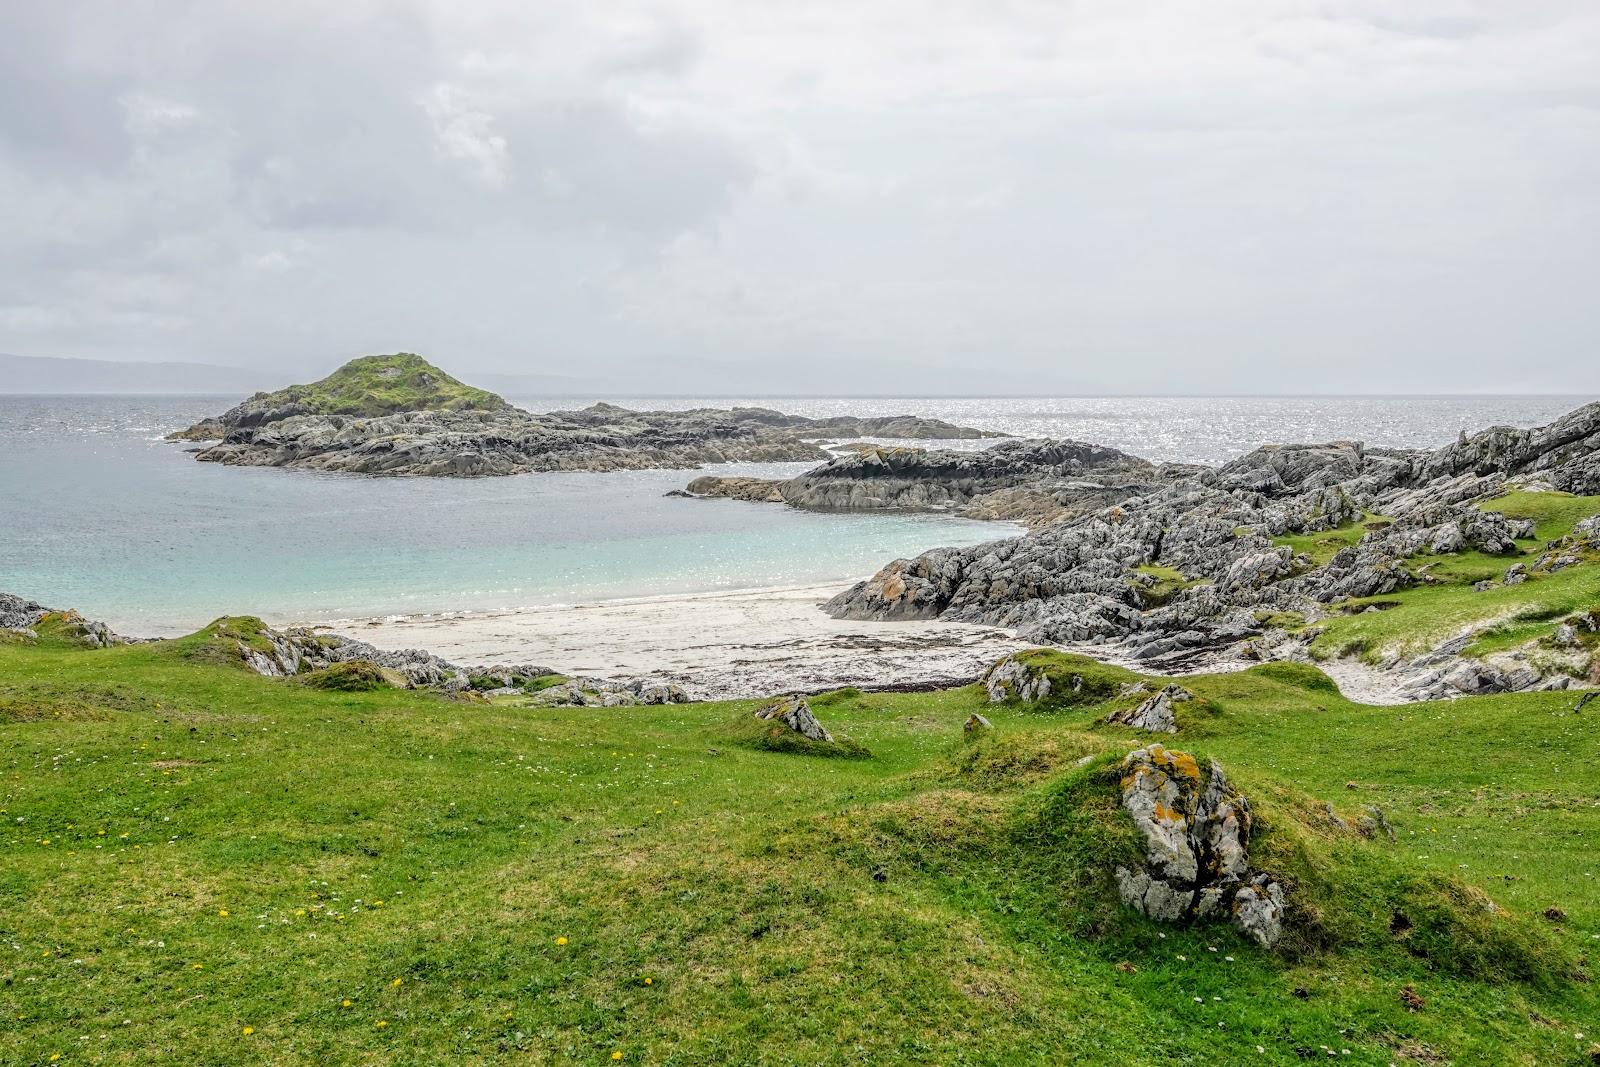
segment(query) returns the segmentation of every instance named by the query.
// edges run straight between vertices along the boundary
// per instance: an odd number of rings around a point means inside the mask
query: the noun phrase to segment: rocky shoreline
[[[1493,511],[1491,500],[1512,490],[1600,495],[1600,404],[1592,404],[1537,430],[1496,427],[1432,452],[1364,448],[1358,443],[1262,447],[1219,468],[1190,470],[1086,514],[1064,517],[1021,538],[965,548],[933,550],[912,560],[896,560],[826,606],[835,618],[894,620],[939,618],[1011,628],[1031,643],[1094,647],[1096,655],[1165,671],[1200,658],[1258,660],[1306,657],[1323,621],[1349,602],[1442,582],[1429,570],[1463,552],[1504,558],[1508,565],[1499,581],[1479,581],[1476,590],[1536,580],[1600,557],[1600,518],[1589,518],[1524,562],[1513,562],[1534,535],[1533,523]],[[1527,648],[1467,662],[1459,657],[1472,638],[1458,638],[1413,659],[1390,655],[1379,666],[1404,679],[1411,700],[1567,686],[1591,681],[1593,665],[1579,636],[1597,626],[1593,614],[1579,611],[1558,630],[1576,654],[1534,656]],[[1361,536],[1322,562],[1277,541],[1283,537],[1351,528],[1365,522]]]
[[[815,469],[785,481],[707,476],[692,481],[687,488],[688,495],[783,503],[809,510],[861,510],[898,509],[951,511],[963,517],[1022,522],[1035,528],[1083,515],[1128,498],[1142,495],[1204,469],[1189,465],[1153,463],[1108,447],[1068,440],[1012,440],[978,451],[935,450],[906,447],[866,447],[833,457]]]
[[[320,382],[256,395],[220,415],[169,436],[174,441],[209,442],[194,450],[197,460],[239,466],[264,466],[392,476],[481,477],[533,472],[687,468],[723,462],[807,462],[827,459],[830,454],[819,442],[860,437],[957,440],[1004,436],[914,415],[812,419],[761,408],[636,411],[601,402],[580,410],[534,414],[514,407],[496,395],[468,387],[409,353],[356,359]]]

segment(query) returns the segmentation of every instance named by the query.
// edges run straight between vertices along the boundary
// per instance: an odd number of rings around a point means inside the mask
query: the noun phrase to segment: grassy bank
[[[748,744],[749,702],[614,710],[461,703],[408,691],[339,692],[259,677],[169,643],[94,651],[49,642],[0,648],[0,1063],[294,1062],[767,1063],[1289,1063],[1333,1053],[1349,1063],[1586,1063],[1600,1002],[1585,978],[1599,931],[1600,741],[1564,695],[1501,697],[1383,710],[1347,703],[1314,670],[1284,667],[1185,681],[1197,694],[1178,744],[1221,761],[1259,808],[1258,858],[1296,880],[1299,899],[1318,910],[1285,953],[1264,953],[1223,927],[1159,928],[1116,904],[1108,875],[1130,846],[1102,766],[1141,738],[1097,723],[1104,707],[984,707],[996,730],[978,742],[961,741],[961,721],[981,704],[975,688],[932,694],[845,695],[817,706],[829,729],[870,751],[870,759],[821,759]],[[1398,838],[1369,840],[1322,821],[1324,801],[1349,822],[1364,804],[1381,805]]]

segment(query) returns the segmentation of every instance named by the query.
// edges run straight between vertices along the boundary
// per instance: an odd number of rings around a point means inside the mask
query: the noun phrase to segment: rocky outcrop
[[[463,666],[418,649],[386,650],[355,639],[298,628],[279,631],[250,620],[221,619],[209,627],[214,639],[235,650],[241,662],[257,673],[271,677],[298,676],[342,663],[363,662],[372,664],[403,687],[454,693],[475,692],[492,695],[528,692],[535,704],[614,707],[689,702],[691,696],[679,685],[648,680],[617,681],[588,678],[569,678],[540,689],[535,684],[556,674],[551,668],[533,665]]]
[[[1313,621],[1352,599],[1380,596],[1429,581],[1429,558],[1470,550],[1496,555],[1520,554],[1534,531],[1531,523],[1494,512],[1491,496],[1532,476],[1574,491],[1589,491],[1600,403],[1538,431],[1490,431],[1435,452],[1368,449],[1349,441],[1315,446],[1266,446],[1214,470],[1189,471],[1106,507],[1049,525],[1022,537],[969,547],[936,549],[911,560],[897,560],[825,605],[836,618],[889,620],[936,618],[1014,628],[1026,642],[1102,645],[1104,655],[1173,671],[1202,660],[1261,653],[1265,620],[1286,612]],[[1388,516],[1323,563],[1274,542],[1273,538],[1347,528],[1368,513]],[[1582,526],[1540,560],[1545,570],[1515,564],[1505,580],[1515,582],[1581,562],[1598,529]],[[1181,581],[1158,581],[1149,572],[1176,573]]]
[[[72,609],[53,609],[16,595],[0,592],[0,630],[7,630],[31,639],[39,637],[36,628],[50,627],[54,633],[79,640],[91,647],[102,648],[117,644],[126,643],[126,639],[112,632],[105,623],[87,619]]]
[[[1231,786],[1221,768],[1214,763],[1206,771],[1188,754],[1154,745],[1131,752],[1121,763],[1121,805],[1144,837],[1145,859],[1142,868],[1119,867],[1115,875],[1123,902],[1158,921],[1175,922],[1224,918],[1261,946],[1271,948],[1283,934],[1284,890],[1271,876],[1250,870],[1248,853],[1253,818],[1248,801]]]
[[[747,477],[705,476],[691,481],[687,486],[685,495],[696,497],[733,499],[752,502],[783,503],[780,480]]]
[[[1168,684],[1155,694],[1134,707],[1111,712],[1108,718],[1109,722],[1152,732],[1178,733],[1175,705],[1192,699],[1192,693],[1177,684]]]
[[[578,706],[623,707],[685,703],[691,700],[682,686],[644,681],[620,682],[585,678],[575,679],[540,690],[532,695],[531,703],[545,706]]]
[[[963,723],[963,735],[969,738],[977,736],[992,730],[992,724],[988,718],[974,711]]]
[[[1031,664],[1013,654],[1002,657],[979,678],[991,704],[1019,701],[1033,703],[1050,696],[1053,684],[1048,671],[1036,664]]]
[[[816,442],[841,437],[873,436],[926,439],[963,439],[997,435],[916,416],[805,418],[762,408],[706,409],[640,412],[602,403],[580,410],[534,414],[515,408],[496,396],[461,384],[424,362],[420,369],[398,356],[353,361],[324,381],[254,397],[223,414],[171,436],[175,439],[217,441],[196,451],[198,460],[233,465],[285,467],[382,475],[473,477],[538,471],[691,468],[710,463],[820,461],[830,455]],[[381,377],[387,370],[404,367],[404,390]]]
[[[797,695],[788,695],[777,698],[754,711],[754,717],[759,720],[779,722],[795,733],[811,741],[831,744],[835,740],[816,718],[805,698]]]
[[[1068,440],[1007,441],[980,451],[931,450],[905,447],[858,446],[806,473],[787,480],[698,479],[687,488],[691,495],[783,502],[807,510],[943,510],[974,518],[1022,522],[1036,528],[1087,513],[1147,492],[1197,468],[1153,464],[1114,449]]]

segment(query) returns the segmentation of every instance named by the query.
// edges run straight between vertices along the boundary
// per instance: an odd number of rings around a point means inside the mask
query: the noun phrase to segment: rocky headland
[[[172,440],[211,442],[196,450],[196,459],[230,465],[283,467],[380,475],[475,477],[540,471],[687,468],[719,462],[798,462],[824,460],[830,454],[817,442],[866,436],[907,439],[972,439],[1003,436],[915,416],[807,418],[761,408],[635,411],[602,402],[581,410],[535,414],[518,409],[494,394],[467,386],[415,355],[402,353],[353,360],[322,381],[254,396],[226,412],[171,435]]]
[[[1353,647],[1399,681],[1404,699],[1432,699],[1473,693],[1566,687],[1595,679],[1595,605],[1563,594],[1546,605],[1518,603],[1499,613],[1494,590],[1540,581],[1556,591],[1559,572],[1600,561],[1600,518],[1588,517],[1544,541],[1531,519],[1508,517],[1494,503],[1506,493],[1600,495],[1600,404],[1591,404],[1539,429],[1496,427],[1432,451],[1369,449],[1356,442],[1263,447],[1218,468],[1165,469],[1121,454],[1072,446],[1095,485],[1092,510],[1067,514],[1023,537],[896,560],[826,605],[837,618],[895,620],[940,618],[1012,628],[1028,642],[1093,647],[1097,656],[1171,670],[1195,665],[1307,657],[1332,618],[1396,607],[1407,591],[1441,585],[1484,597],[1463,631],[1416,656]],[[1015,485],[1041,484],[1039,455],[1053,455],[1031,442],[1015,442],[954,464],[935,452],[912,458],[845,457],[781,486],[782,499],[854,506],[926,505],[954,502],[1011,476]],[[1513,611],[1513,618],[1554,631],[1533,641],[1492,649],[1468,647]]]

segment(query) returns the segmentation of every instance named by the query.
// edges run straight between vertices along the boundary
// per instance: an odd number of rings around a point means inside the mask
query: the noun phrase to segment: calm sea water
[[[665,497],[694,475],[685,471],[543,474],[476,480],[370,478],[201,464],[160,436],[231,405],[229,397],[0,397],[0,589],[83,611],[129,633],[183,633],[220,614],[250,612],[278,621],[490,609],[851,579],[869,573],[886,560],[946,544],[969,544],[1009,534],[1011,528],[930,515],[817,515],[774,506]],[[1067,436],[1109,444],[1150,458],[1218,462],[1265,441],[1359,438],[1375,445],[1429,446],[1486,425],[1542,423],[1586,401],[1586,397],[1082,399],[607,398],[629,406],[668,408],[756,404],[807,415],[919,413],[1018,435]],[[805,465],[738,465],[717,472],[777,476],[805,469]],[[581,406],[596,398],[513,398],[531,410]]]

